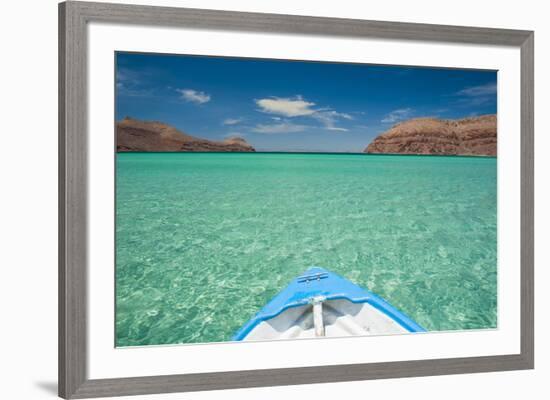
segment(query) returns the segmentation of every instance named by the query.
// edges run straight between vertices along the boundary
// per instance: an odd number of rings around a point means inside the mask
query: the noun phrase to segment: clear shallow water
[[[325,267],[380,295],[429,330],[451,330],[493,328],[497,325],[496,178],[496,158],[306,154],[126,153],[117,155],[116,222],[116,337],[118,346],[228,341],[235,331],[296,276],[312,265]]]

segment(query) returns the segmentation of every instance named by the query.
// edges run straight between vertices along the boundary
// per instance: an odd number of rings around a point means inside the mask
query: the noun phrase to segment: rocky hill
[[[368,145],[364,152],[368,153],[397,154],[423,154],[446,155],[464,155],[497,156],[497,115],[484,115],[484,116],[453,120],[444,120],[432,118],[422,118],[412,119],[395,125],[390,129],[377,137]]]
[[[152,121],[142,121],[126,117],[126,118],[116,123],[117,147],[117,152],[131,152],[135,151],[144,152],[253,152],[256,150],[242,138],[238,137],[229,138],[223,141],[213,141],[192,136],[184,133],[169,125],[160,122]]]

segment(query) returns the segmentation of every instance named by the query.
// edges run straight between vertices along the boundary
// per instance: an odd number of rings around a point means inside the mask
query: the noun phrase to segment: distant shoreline
[[[274,151],[236,152],[238,151],[227,152],[219,151],[221,152],[211,151],[116,151],[115,154],[223,154],[227,155],[232,154],[245,154],[249,155],[266,154],[286,154],[309,155],[353,155],[369,157],[374,156],[374,157],[387,156],[412,157],[442,157],[465,158],[498,158],[497,156],[483,155],[456,155],[434,154],[419,154],[381,153],[348,152],[296,152]]]

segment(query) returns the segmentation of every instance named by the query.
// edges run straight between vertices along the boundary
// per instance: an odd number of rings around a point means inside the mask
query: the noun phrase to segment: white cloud
[[[410,108],[403,108],[401,109],[397,109],[392,111],[385,116],[381,121],[383,123],[395,123],[409,118],[412,114],[413,110]]]
[[[145,88],[141,78],[140,73],[129,69],[123,68],[118,68],[116,72],[116,81],[117,95],[131,97],[143,97],[152,96],[155,94],[155,90],[152,88]]]
[[[293,98],[277,98],[279,97],[266,98],[255,100],[256,104],[260,107],[260,111],[271,114],[281,115],[287,117],[308,116],[313,114],[317,111],[311,108],[316,104],[315,103],[306,101],[300,96],[296,96]]]
[[[311,116],[316,119],[322,123],[325,129],[335,131],[348,131],[348,129],[337,127],[336,123],[339,118],[349,120],[353,119],[351,115],[344,113],[340,113],[336,111],[332,110],[320,110]]]
[[[198,104],[202,104],[210,101],[212,97],[208,94],[204,92],[198,91],[191,89],[176,89],[177,92],[180,93],[182,99],[186,100],[185,101],[194,103]]]
[[[468,87],[461,90],[456,93],[457,95],[464,96],[474,97],[483,96],[495,95],[497,92],[497,83],[488,83],[488,84],[476,86]]]
[[[308,127],[304,125],[295,124],[287,122],[272,124],[258,124],[251,130],[258,133],[271,134],[294,133],[303,131]]]
[[[348,131],[348,129],[337,126],[338,120],[345,119],[350,120],[354,118],[349,114],[338,112],[327,107],[323,108],[312,108],[317,104],[306,100],[302,96],[298,95],[294,97],[288,98],[271,97],[255,100],[256,104],[260,107],[259,111],[270,114],[279,115],[270,118],[277,121],[281,121],[281,116],[288,118],[299,117],[308,117],[313,118],[320,122],[324,129],[334,131]],[[285,123],[274,125],[266,125],[270,127],[280,126],[281,130],[284,126],[294,129],[300,125],[296,125]]]
[[[243,121],[243,118],[227,118],[221,123],[224,125],[234,125],[238,124]]]
[[[247,136],[243,133],[239,132],[230,132],[222,136],[227,139],[236,138],[243,138],[243,139]]]
[[[460,106],[467,107],[473,107],[485,105],[492,102],[496,101],[497,87],[496,82],[482,85],[476,86],[467,87],[453,94],[457,97],[456,104]]]
[[[135,71],[127,68],[118,68],[116,72],[116,81],[122,83],[127,85],[125,86],[132,85],[137,85],[141,83],[141,79],[139,71]]]

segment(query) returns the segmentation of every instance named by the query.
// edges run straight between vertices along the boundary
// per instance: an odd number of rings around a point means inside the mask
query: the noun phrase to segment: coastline
[[[466,158],[482,158],[495,159],[499,156],[481,155],[476,155],[470,154],[466,155],[450,154],[412,154],[390,153],[375,153],[353,152],[296,152],[274,151],[237,152],[237,151],[232,152],[214,151],[192,151],[194,152],[184,151],[116,151],[115,154],[223,154],[227,155],[232,154],[246,154],[250,155],[267,154],[286,154],[309,155],[354,155],[366,157],[375,156],[388,156],[421,157],[443,157]]]

